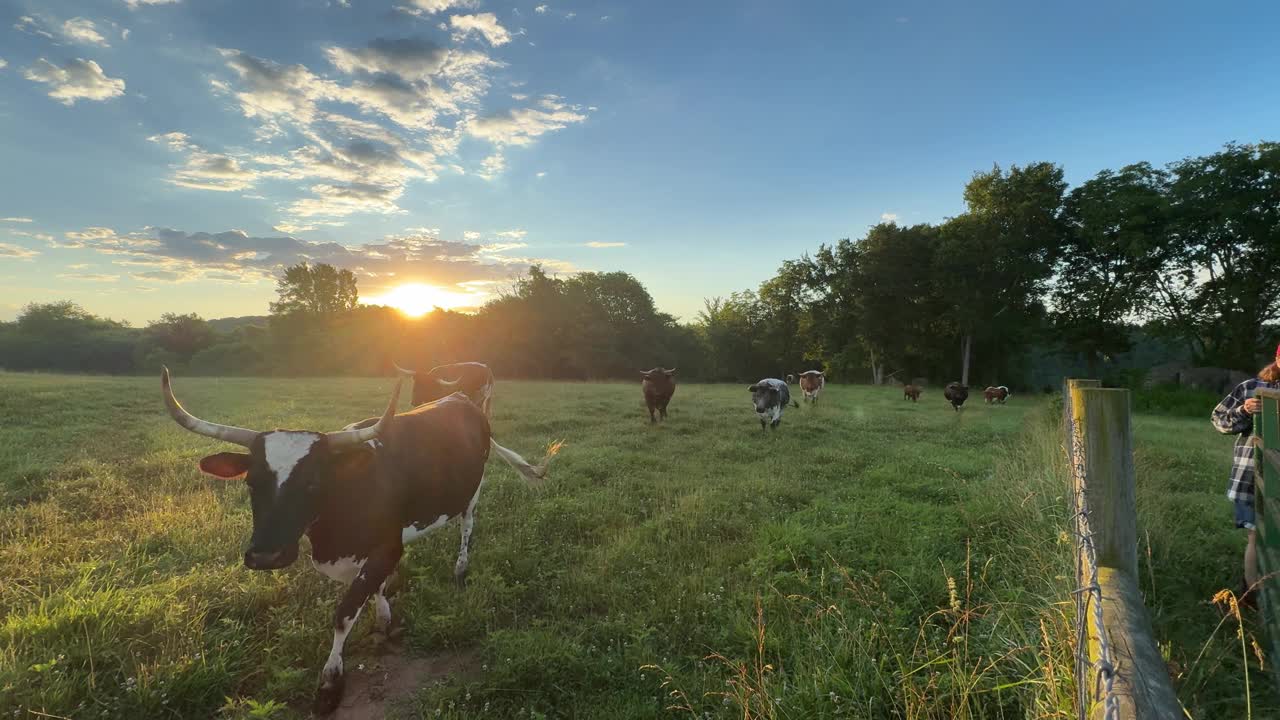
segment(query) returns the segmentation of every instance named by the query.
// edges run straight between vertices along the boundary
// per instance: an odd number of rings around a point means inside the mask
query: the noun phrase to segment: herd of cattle
[[[169,413],[180,426],[194,433],[243,447],[249,452],[219,452],[198,461],[201,472],[223,480],[246,480],[254,525],[243,565],[252,570],[277,570],[295,563],[303,534],[311,543],[313,564],[318,571],[348,587],[335,610],[333,642],[314,700],[314,712],[324,716],[338,707],[345,686],[342,655],[345,641],[366,603],[373,599],[376,615],[375,634],[386,639],[393,623],[387,592],[406,544],[460,516],[461,539],[454,571],[456,584],[464,587],[476,508],[490,450],[532,484],[541,482],[561,443],[552,443],[538,466],[495,441],[490,425],[495,376],[485,364],[472,362],[441,366],[424,373],[396,368],[399,375],[384,413],[331,432],[280,429],[260,431],[209,422],[187,412],[174,396],[167,367],[162,372],[162,395]],[[825,372],[813,370],[781,378],[766,378],[748,387],[761,427],[777,428],[786,406],[800,407],[790,396],[790,385],[798,381],[805,401],[815,403],[825,385]],[[665,418],[675,387],[675,369],[656,368],[642,373],[642,393],[652,422]],[[957,411],[968,397],[968,387],[951,382],[943,394]],[[411,411],[397,413],[402,382],[408,377],[413,382]],[[1004,403],[1011,393],[1003,386],[985,389],[985,401]],[[919,400],[921,387],[904,385],[904,399]]]

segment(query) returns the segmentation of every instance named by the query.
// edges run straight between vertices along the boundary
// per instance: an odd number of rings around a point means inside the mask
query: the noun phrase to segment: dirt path
[[[434,681],[451,675],[472,673],[476,668],[477,653],[474,649],[438,653],[427,656],[406,655],[401,647],[391,646],[384,653],[375,655],[361,654],[347,660],[346,685],[342,703],[326,720],[381,720],[396,703],[408,697],[416,690]]]

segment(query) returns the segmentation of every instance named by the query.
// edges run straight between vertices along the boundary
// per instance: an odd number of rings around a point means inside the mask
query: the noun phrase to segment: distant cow
[[[984,389],[984,397],[987,404],[991,404],[995,401],[1003,405],[1011,393],[1006,386],[996,386],[994,387],[988,387]]]
[[[776,429],[780,423],[784,408],[789,404],[798,408],[799,404],[791,399],[789,388],[786,383],[778,379],[770,378],[762,380],[748,388],[752,395],[752,401],[763,431],[767,424],[771,429]]]
[[[793,374],[786,374],[786,381],[788,385],[796,384],[796,376]]]
[[[921,392],[921,388],[913,384],[908,384],[903,387],[904,399],[910,399],[914,402],[917,402]]]
[[[967,399],[968,395],[968,387],[957,382],[952,382],[947,385],[944,390],[944,398],[949,401],[957,412]]]
[[[491,404],[494,392],[495,379],[493,373],[487,365],[477,362],[464,362],[438,366],[425,373],[395,367],[401,374],[413,378],[412,405],[417,406],[441,399],[455,392],[462,392],[474,403],[483,410],[486,416],[491,418]]]
[[[344,684],[342,653],[345,641],[367,600],[375,601],[377,631],[385,634],[391,624],[391,609],[386,597],[386,588],[407,543],[459,516],[461,520],[461,544],[453,575],[460,586],[465,580],[477,501],[491,450],[530,482],[540,482],[558,445],[551,448],[543,465],[532,466],[516,453],[496,443],[482,410],[459,393],[397,415],[396,408],[402,380],[397,381],[384,414],[331,433],[293,430],[258,431],[208,422],[189,414],[174,397],[167,368],[162,373],[162,395],[170,415],[181,426],[197,434],[241,446],[248,452],[220,452],[198,461],[201,472],[225,480],[244,480],[250,497],[254,529],[242,562],[251,570],[279,570],[296,562],[301,536],[309,537],[313,564],[319,572],[348,586],[336,607],[332,648],[321,674],[314,707],[317,714],[329,714],[340,702]]]
[[[676,369],[665,370],[661,366],[648,371],[641,371],[642,381],[642,392],[650,417],[651,423],[656,423],[655,410],[663,420],[667,419],[667,407],[675,389],[674,377]]]
[[[825,387],[825,374],[821,371],[812,370],[804,372],[799,375],[799,381],[803,394],[804,399],[812,402],[816,402],[820,391]]]

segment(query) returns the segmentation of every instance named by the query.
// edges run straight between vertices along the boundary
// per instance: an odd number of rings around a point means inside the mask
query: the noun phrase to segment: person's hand
[[[1243,405],[1244,411],[1252,415],[1256,415],[1262,411],[1262,401],[1258,398],[1248,398]]]

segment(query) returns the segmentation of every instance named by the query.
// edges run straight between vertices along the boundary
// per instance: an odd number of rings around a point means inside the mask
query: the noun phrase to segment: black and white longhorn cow
[[[385,591],[406,543],[461,516],[461,546],[455,566],[455,579],[464,584],[477,502],[490,449],[533,484],[541,481],[559,445],[552,445],[543,464],[535,467],[493,440],[486,414],[464,396],[458,393],[396,415],[402,379],[397,381],[384,415],[330,433],[279,429],[262,432],[208,422],[189,414],[174,398],[167,368],[162,373],[163,399],[173,419],[191,432],[246,447],[248,452],[222,452],[203,458],[198,464],[202,472],[225,480],[245,479],[250,495],[254,527],[243,565],[256,571],[285,568],[296,560],[301,535],[310,538],[313,565],[322,573],[349,586],[336,608],[332,649],[323,670],[315,699],[315,712],[326,715],[338,705],[344,688],[342,647],[367,600],[375,600],[377,632],[387,633],[392,615]]]

